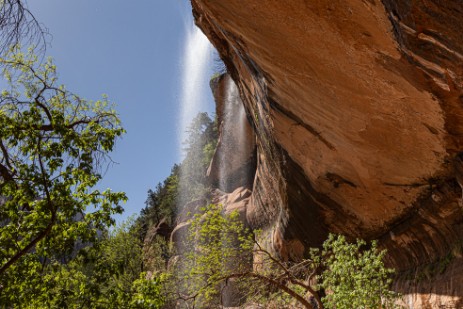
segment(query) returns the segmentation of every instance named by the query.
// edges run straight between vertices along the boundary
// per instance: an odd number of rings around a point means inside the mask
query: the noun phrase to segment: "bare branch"
[[[231,274],[226,276],[222,278],[222,280],[226,280],[234,278],[237,278],[250,277],[258,279],[266,283],[274,286],[283,291],[292,297],[297,300],[306,308],[313,309],[313,306],[303,297],[296,292],[291,289],[287,286],[273,279],[263,275],[253,272],[245,272],[243,273]]]
[[[271,253],[264,249],[262,247],[255,239],[255,243],[258,248],[257,252],[261,252],[266,254],[270,260],[280,267],[283,271],[285,273],[281,275],[275,280],[286,278],[292,283],[298,285],[302,287],[312,295],[315,299],[318,305],[318,308],[322,309],[323,305],[319,296],[317,292],[310,286],[309,282],[312,277],[316,272],[316,268],[312,273],[306,283],[303,282],[295,277],[293,269],[296,269],[308,263],[314,262],[310,260],[305,260],[295,265],[290,269],[286,267],[283,263],[274,257]]]
[[[12,46],[20,44],[21,42],[28,46],[35,46],[43,51],[46,49],[46,37],[48,33],[46,28],[40,24],[26,6],[24,0],[3,0],[0,6],[0,53],[4,53],[6,51]]]

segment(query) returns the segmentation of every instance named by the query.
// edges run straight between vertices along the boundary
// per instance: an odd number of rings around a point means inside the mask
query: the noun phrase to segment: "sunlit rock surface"
[[[463,230],[461,202],[463,178],[460,155],[463,147],[463,6],[461,1],[360,0],[316,1],[229,0],[225,1],[192,0],[193,11],[198,25],[217,48],[240,92],[257,141],[257,164],[250,202],[246,209],[248,223],[264,230],[274,250],[283,258],[296,258],[305,251],[299,248],[319,245],[329,232],[341,233],[353,238],[379,239],[382,246],[388,250],[387,263],[400,271],[401,277],[395,287],[407,296],[407,305],[417,308],[444,306],[458,309],[463,291],[462,281],[463,271],[454,252],[460,244]],[[433,273],[419,282],[408,275],[447,257],[451,257],[439,274]]]

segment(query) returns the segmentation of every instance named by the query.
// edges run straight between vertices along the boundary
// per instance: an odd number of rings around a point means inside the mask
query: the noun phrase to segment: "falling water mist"
[[[246,181],[249,177],[250,170],[246,163],[250,158],[248,135],[246,131],[247,123],[246,115],[243,104],[240,97],[238,88],[230,76],[227,76],[225,82],[225,92],[223,105],[223,112],[221,128],[221,139],[219,143],[218,159],[219,163],[218,170],[218,187],[226,192],[230,192],[240,186],[246,185]]]
[[[188,130],[193,119],[199,112],[207,110],[207,94],[211,95],[209,80],[211,76],[213,63],[213,48],[207,39],[198,28],[192,26],[187,32],[183,60],[181,103],[181,109],[179,115],[179,148],[182,153],[181,159],[185,159],[180,169],[179,190],[177,199],[178,217],[178,229],[175,233],[176,248],[180,255],[188,250],[188,246],[197,246],[184,241],[188,239],[187,217],[197,211],[197,203],[204,203],[201,199],[197,201],[191,201],[191,186],[198,186],[190,176],[196,174],[201,164],[190,164],[198,161],[191,157],[191,151],[185,156],[183,142],[187,141],[190,136]],[[255,145],[249,137],[251,129],[247,119],[238,88],[228,74],[218,78],[219,83],[223,82],[217,87],[223,87],[222,110],[217,112],[221,121],[219,130],[220,136],[209,170],[215,170],[215,175],[208,174],[208,182],[219,189],[217,194],[225,197],[224,193],[228,193],[239,187],[249,187],[252,182],[251,165]],[[225,303],[233,303],[235,294],[233,285],[222,288],[222,297]],[[187,278],[177,286],[180,293],[185,293],[191,286]],[[181,273],[187,271],[188,264],[180,260],[177,266]],[[183,308],[181,304],[179,308]]]
[[[210,93],[209,80],[211,73],[213,53],[213,48],[205,35],[195,26],[191,23],[187,30],[183,56],[182,81],[182,86],[180,104],[180,108],[178,146],[180,152],[180,156],[183,160],[183,143],[188,139],[188,128],[193,118],[201,111],[207,110],[208,94]],[[187,198],[181,193],[186,191],[182,189],[182,181],[180,181],[180,186],[178,203],[178,207],[182,207],[187,202]],[[194,166],[181,167],[180,177],[186,174],[192,174],[185,170],[185,168],[194,168]]]
[[[216,156],[213,160],[217,160],[217,184],[219,189],[226,193],[236,192],[233,194],[246,194],[246,188],[250,188],[254,179],[252,164],[253,160],[254,148],[251,137],[251,128],[247,119],[243,103],[240,96],[239,90],[235,83],[229,75],[224,76],[224,89],[223,104],[221,116],[220,136]],[[241,289],[232,279],[221,285],[221,300],[224,307],[238,307],[240,306],[246,292]],[[237,269],[243,266],[243,260],[248,260],[251,258],[245,254],[238,258],[227,260],[223,267],[229,270]],[[225,202],[225,212],[230,211]],[[243,212],[243,208],[237,211]]]
[[[187,159],[196,163],[199,158],[191,158],[199,155],[194,152],[186,151],[185,147],[190,135],[189,130],[192,120],[201,112],[208,110],[208,104],[212,103],[211,92],[209,86],[209,81],[212,74],[213,62],[213,48],[205,35],[193,24],[192,20],[188,20],[187,24],[182,61],[180,106],[178,122],[178,139],[179,159],[184,162],[180,165],[179,182],[177,200],[177,225],[180,225],[185,218],[182,214],[190,201],[189,190],[191,183],[190,176],[198,173],[201,167],[196,164],[184,164]],[[175,246],[178,254],[182,255],[187,246],[186,242],[188,237],[188,229],[183,229],[175,233]],[[190,282],[186,281],[179,281],[177,287],[179,293],[184,293],[188,291]],[[187,272],[186,265],[180,260],[176,267],[180,274]],[[188,307],[187,302],[184,304],[179,304],[178,308]]]

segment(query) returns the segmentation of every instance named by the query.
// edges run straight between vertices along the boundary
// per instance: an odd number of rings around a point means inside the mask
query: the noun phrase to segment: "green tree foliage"
[[[208,188],[206,177],[206,172],[215,150],[218,138],[218,131],[216,121],[211,119],[207,113],[199,113],[192,121],[188,129],[188,137],[184,144],[185,157],[181,165],[181,174],[179,186],[182,191],[182,199],[181,203],[184,204],[195,199],[203,197]]]
[[[293,269],[281,262],[270,253],[261,247],[255,239],[255,234],[245,227],[236,211],[224,215],[222,207],[213,204],[203,208],[200,213],[196,214],[190,222],[189,236],[183,245],[184,251],[180,274],[181,281],[183,285],[179,292],[189,296],[183,298],[192,305],[211,308],[220,307],[223,298],[221,294],[227,285],[233,285],[232,289],[239,291],[233,297],[247,298],[246,302],[256,302],[268,305],[272,297],[272,302],[281,308],[295,300],[308,308],[312,308],[309,302],[304,295],[308,290],[313,292],[311,287],[295,277],[294,272],[307,264],[299,264]],[[267,267],[252,267],[252,256],[260,255],[260,259]],[[273,263],[275,267],[271,267]]]
[[[105,232],[101,239],[90,246],[86,247],[80,251],[76,258],[65,264],[55,261],[50,262],[41,273],[40,284],[36,287],[30,286],[29,293],[15,294],[15,302],[9,302],[20,308],[74,308],[111,309],[128,308],[132,309],[159,308],[164,304],[164,282],[168,279],[166,274],[154,274],[149,280],[143,271],[142,252],[142,244],[138,236],[139,232],[135,228],[132,220],[109,232]]]
[[[72,257],[78,244],[93,242],[96,238],[98,230],[102,230],[114,223],[112,215],[123,211],[120,203],[126,199],[124,193],[107,190],[102,192],[93,188],[101,178],[101,169],[116,141],[124,132],[116,113],[106,98],[95,102],[86,100],[70,92],[63,86],[57,83],[56,68],[50,59],[39,65],[36,57],[30,52],[25,54],[14,48],[6,57],[0,58],[5,80],[9,87],[2,91],[0,99],[0,195],[3,201],[0,207],[0,302],[6,304],[36,290],[42,282],[41,272],[55,260],[63,262]]]
[[[324,265],[326,265],[326,269],[320,277],[320,286],[324,288],[329,293],[323,298],[323,302],[327,308],[347,309],[352,308],[392,308],[398,296],[397,294],[389,290],[392,281],[390,278],[394,270],[385,267],[382,261],[386,251],[379,251],[377,247],[377,242],[373,241],[369,249],[365,249],[366,242],[358,239],[356,243],[348,243],[344,236],[336,236],[331,234],[325,242],[323,246]]]
[[[149,189],[147,198],[145,202],[145,207],[141,212],[137,222],[142,228],[142,232],[141,237],[144,238],[149,228],[153,226],[157,226],[162,220],[172,228],[176,217],[179,204],[184,204],[196,198],[202,197],[208,189],[206,178],[206,171],[214,153],[218,138],[217,123],[209,117],[207,113],[199,113],[192,121],[188,129],[188,137],[184,144],[185,157],[183,161],[180,165],[175,164],[172,169],[170,174],[163,182],[158,184],[154,190]],[[182,190],[182,201],[180,201],[180,190]]]
[[[164,219],[166,223],[170,226],[174,224],[174,219],[176,215],[177,204],[180,167],[179,165],[175,164],[171,171],[171,173],[162,183],[158,183],[154,191],[150,189],[145,203],[145,208],[141,210],[140,215],[137,220],[142,228],[142,237],[144,238],[149,227],[156,226]]]
[[[133,289],[133,295],[128,308],[139,309],[149,308],[156,309],[163,308],[166,298],[165,283],[169,280],[169,275],[166,273],[161,273],[157,276],[148,279],[144,277],[144,273],[140,274],[140,279],[135,280],[132,285]]]
[[[389,290],[393,270],[385,267],[382,261],[386,251],[378,251],[376,242],[372,242],[370,247],[366,249],[366,243],[361,241],[351,244],[342,236],[330,235],[321,250],[314,249],[310,250],[310,258],[295,262],[282,262],[258,243],[253,233],[244,227],[236,212],[226,215],[219,206],[211,205],[202,209],[202,213],[195,215],[190,224],[190,235],[185,244],[184,262],[182,275],[183,283],[183,293],[188,296],[182,298],[192,303],[210,308],[219,307],[221,299],[220,294],[224,286],[233,279],[236,287],[242,291],[248,302],[256,302],[270,307],[283,308],[290,306],[302,306],[306,308],[391,308],[399,295]],[[326,292],[327,296],[320,299],[320,288]],[[252,254],[254,258],[254,268],[250,263]]]
[[[234,273],[242,273],[248,270],[251,263],[251,251],[254,244],[252,233],[244,227],[236,211],[228,215],[224,215],[220,206],[212,204],[207,207],[202,208],[200,213],[196,214],[191,221],[188,237],[182,245],[184,253],[181,263],[181,280],[185,284],[184,289],[188,295],[193,296],[192,300],[204,307],[212,307],[213,302],[219,299],[220,284],[230,275]]]

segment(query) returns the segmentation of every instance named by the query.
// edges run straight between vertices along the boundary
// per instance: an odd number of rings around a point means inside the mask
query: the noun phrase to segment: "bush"
[[[346,309],[355,308],[390,308],[394,307],[394,302],[398,298],[398,294],[389,290],[390,285],[392,281],[391,276],[395,270],[385,267],[382,261],[386,251],[379,251],[377,247],[377,241],[372,241],[370,249],[364,249],[366,245],[365,241],[359,240],[355,243],[348,243],[344,236],[330,234],[328,238],[323,245],[323,251],[322,255],[324,259],[323,263],[327,269],[319,277],[320,287],[324,288],[327,294],[322,300],[326,308]]]

